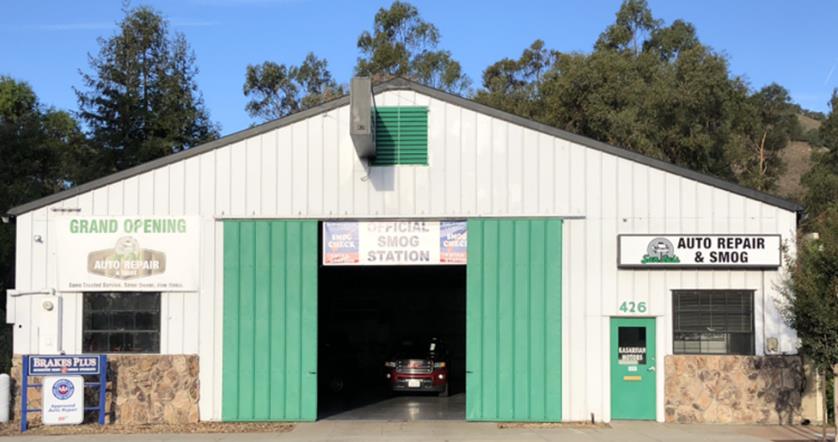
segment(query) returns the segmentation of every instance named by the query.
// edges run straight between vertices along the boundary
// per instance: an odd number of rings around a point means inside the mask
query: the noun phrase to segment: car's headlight
[[[396,367],[396,363],[394,362],[386,362],[384,363],[385,367],[394,368]]]

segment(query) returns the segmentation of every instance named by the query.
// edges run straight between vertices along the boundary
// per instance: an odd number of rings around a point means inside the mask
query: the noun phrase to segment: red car
[[[435,339],[428,340],[411,340],[403,341],[389,361],[385,362],[385,377],[389,383],[391,390],[398,392],[434,392],[442,396],[448,396],[448,375],[447,352],[441,343]]]

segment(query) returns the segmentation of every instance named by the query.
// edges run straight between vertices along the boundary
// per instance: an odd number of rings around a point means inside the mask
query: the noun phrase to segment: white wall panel
[[[123,181],[123,199],[122,203],[123,209],[123,214],[127,216],[139,214],[139,191],[140,187],[139,182],[139,177],[133,177]]]
[[[262,182],[262,170],[261,165],[263,161],[263,153],[261,140],[265,137],[257,137],[248,139],[243,142],[238,153],[241,156],[234,161],[234,167],[239,164],[236,160],[242,161],[244,167],[243,176],[244,193],[243,204],[240,215],[245,216],[261,216]]]
[[[169,182],[168,189],[168,196],[169,206],[166,213],[170,215],[185,215],[187,185],[186,180],[186,163],[193,164],[198,162],[177,162],[168,167],[169,171],[168,178]],[[192,195],[196,195],[195,189],[189,189],[193,191]],[[196,213],[195,208],[192,213]]]
[[[49,219],[67,214],[52,211],[52,207],[79,210],[69,215],[201,215],[200,291],[196,293],[163,293],[162,352],[200,355],[201,419],[220,419],[223,304],[223,233],[220,219],[235,217],[360,219],[389,217],[464,218],[479,216],[565,216],[563,285],[564,417],[569,420],[589,420],[590,414],[609,419],[609,317],[617,314],[622,300],[645,301],[658,319],[658,364],[671,350],[671,290],[682,288],[742,288],[756,290],[756,350],[763,353],[765,337],[779,337],[783,352],[794,351],[796,335],[783,324],[778,309],[780,274],[772,271],[674,271],[648,272],[616,269],[617,234],[626,233],[777,233],[793,239],[796,214],[725,191],[409,91],[390,91],[375,96],[378,106],[421,105],[429,106],[429,166],[371,167],[357,157],[348,131],[349,107],[344,107],[151,171],[17,217],[17,290],[39,290],[55,284],[59,264],[50,259]],[[39,352],[33,297],[9,298],[9,317],[14,320],[14,353]],[[62,293],[64,351],[81,352],[82,294]],[[662,374],[659,378],[659,418],[662,418]],[[35,233],[44,236],[43,244],[32,241]]]
[[[31,212],[16,218],[16,259],[15,264],[16,288],[23,289],[37,290],[41,288],[33,288],[33,282],[31,277],[32,263],[32,218],[35,212]],[[30,314],[31,298],[26,296],[12,297],[7,297],[7,309],[13,311],[13,343],[14,353],[21,353],[30,352],[32,338],[30,329],[33,325]]]

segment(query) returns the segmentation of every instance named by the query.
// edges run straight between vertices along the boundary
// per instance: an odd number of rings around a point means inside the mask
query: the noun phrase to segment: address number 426
[[[619,311],[625,313],[647,313],[647,303],[645,302],[623,301],[619,307]]]

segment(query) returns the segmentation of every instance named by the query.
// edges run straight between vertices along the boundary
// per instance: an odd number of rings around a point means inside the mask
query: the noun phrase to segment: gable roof
[[[402,78],[396,78],[373,87],[373,94],[394,90],[409,90],[501,120],[562,139],[612,155],[642,164],[790,211],[801,212],[802,208],[799,204],[770,194],[752,189],[724,180],[589,138],[575,134],[484,105],[471,100],[436,89]],[[349,95],[339,98],[300,112],[225,136],[211,142],[157,159],[59,192],[10,209],[8,213],[13,217],[105,186],[224,146],[292,124],[317,115],[349,104]]]

